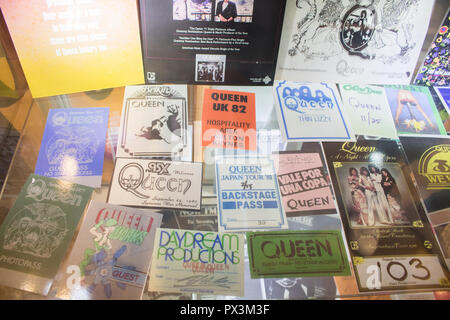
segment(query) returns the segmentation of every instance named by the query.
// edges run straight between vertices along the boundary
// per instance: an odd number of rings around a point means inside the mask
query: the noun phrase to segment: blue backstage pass
[[[35,168],[35,174],[48,177],[56,177],[61,179],[96,188],[100,187],[102,178],[105,146],[106,134],[108,126],[109,108],[105,107],[93,108],[51,109],[49,112],[37,162]]]

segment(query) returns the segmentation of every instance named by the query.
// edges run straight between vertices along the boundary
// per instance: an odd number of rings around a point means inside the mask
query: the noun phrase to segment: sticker
[[[203,135],[202,144],[203,146],[223,148],[256,150],[256,129],[255,106],[255,93],[204,89],[204,96],[202,114],[202,129]]]
[[[187,85],[181,85],[163,86],[151,85],[143,85],[139,86],[126,86],[119,135],[117,153],[117,157],[174,157],[181,156],[184,152],[188,152],[188,126],[187,121],[188,117],[187,106]]]
[[[149,291],[182,292],[190,292],[202,294],[221,294],[231,296],[244,296],[244,236],[239,234],[172,229],[165,229],[159,228],[156,235],[149,281]]]
[[[353,140],[354,136],[342,110],[342,106],[335,84],[318,83],[298,82],[276,81],[274,87],[277,104],[276,109],[280,128],[285,141],[309,141],[336,140]]]
[[[345,84],[339,86],[346,112],[355,134],[396,139],[397,137],[397,132],[391,115],[389,106],[386,95],[383,88],[375,86],[365,86],[359,85]]]
[[[266,278],[309,277],[345,276],[351,274],[343,240],[339,231],[335,230],[327,231],[294,231],[247,233],[247,237],[251,276],[253,278]]]
[[[108,203],[123,205],[140,206],[158,208],[170,208],[194,210],[200,210],[201,200],[202,178],[202,163],[198,163],[171,161],[161,161],[141,159],[125,158],[117,158],[116,161],[108,197]]]
[[[242,231],[276,229],[287,229],[287,220],[283,209],[273,161],[267,158],[237,156],[235,157],[216,157],[216,187],[218,198],[219,222],[219,231]]]

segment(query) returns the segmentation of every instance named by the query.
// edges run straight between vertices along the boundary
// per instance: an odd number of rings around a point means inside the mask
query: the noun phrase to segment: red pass
[[[205,89],[204,94],[202,120],[202,146],[237,149],[256,150],[256,129],[255,106],[255,93],[229,91],[221,90]]]

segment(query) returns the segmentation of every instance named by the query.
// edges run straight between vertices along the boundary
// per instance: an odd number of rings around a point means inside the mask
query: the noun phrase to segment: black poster
[[[450,207],[450,138],[406,137],[400,137],[400,140],[419,188],[420,195],[422,196],[426,209],[430,213]]]
[[[410,176],[411,172],[399,144],[392,140],[359,140],[355,142],[339,143],[335,142],[323,143],[328,165],[349,247],[355,273],[360,291],[385,291],[430,288],[444,288],[449,285],[445,263],[416,189]]]
[[[221,84],[248,85],[272,85],[274,76],[286,0],[140,0],[140,8],[145,76],[147,83]]]

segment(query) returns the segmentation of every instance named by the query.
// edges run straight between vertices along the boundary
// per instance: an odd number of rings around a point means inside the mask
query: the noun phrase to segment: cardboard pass
[[[341,276],[351,275],[351,273],[342,237],[339,231],[335,230],[329,230],[325,231],[295,231],[247,233],[248,249],[251,277],[256,278],[297,277],[308,277]]]
[[[138,18],[136,2],[124,0],[70,1],[40,0],[31,1],[25,0],[0,0],[0,5],[32,94],[34,98],[137,84],[144,82]]]
[[[26,291],[47,295],[60,265],[65,255],[86,205],[92,194],[92,189],[85,186],[55,179],[31,174],[23,187],[14,204],[0,227],[0,284]]]
[[[255,93],[205,89],[204,93],[202,123],[202,146],[207,146],[211,147],[237,149],[256,150],[256,128],[255,105]]]
[[[157,230],[155,239],[149,283],[149,291],[182,292],[193,292],[207,294],[220,294],[236,296],[244,296],[244,235],[232,233],[222,233],[161,228]]]

